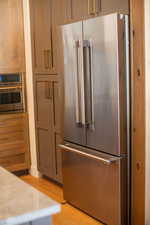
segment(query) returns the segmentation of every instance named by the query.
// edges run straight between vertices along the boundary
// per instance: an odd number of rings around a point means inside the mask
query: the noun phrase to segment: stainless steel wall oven
[[[24,89],[24,83],[23,74],[17,73],[19,74],[0,74],[0,113],[15,112],[21,112],[25,110],[25,106]]]

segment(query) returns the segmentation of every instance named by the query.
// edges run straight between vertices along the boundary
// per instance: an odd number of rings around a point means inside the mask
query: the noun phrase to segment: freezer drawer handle
[[[66,145],[59,145],[60,148],[66,151],[68,151],[84,156],[89,158],[94,159],[107,165],[111,165],[113,163],[121,160],[123,158],[121,157],[110,157],[110,159],[105,159],[107,158],[92,155],[78,150],[73,148]]]

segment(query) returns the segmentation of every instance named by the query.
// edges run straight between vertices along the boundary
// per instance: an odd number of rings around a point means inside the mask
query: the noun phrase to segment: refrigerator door
[[[125,16],[114,14],[111,15],[100,17],[93,19],[87,20],[83,22],[84,38],[84,64],[85,72],[86,94],[86,121],[88,126],[87,133],[87,147],[88,147],[114,155],[119,156],[126,153],[126,134],[127,130],[126,125],[126,85],[126,56],[125,33]]]
[[[85,135],[85,109],[84,82],[83,59],[83,22],[78,22],[76,23],[63,26],[62,27],[63,40],[64,56],[64,81],[65,91],[64,95],[65,103],[65,111],[64,132],[64,139],[77,144],[84,145],[86,140]]]
[[[112,225],[127,225],[127,216],[126,177],[126,158],[115,157],[110,155],[87,149],[75,146],[75,145],[68,144],[66,145],[60,146],[63,151],[63,173],[64,197],[68,202],[96,218],[105,224]]]

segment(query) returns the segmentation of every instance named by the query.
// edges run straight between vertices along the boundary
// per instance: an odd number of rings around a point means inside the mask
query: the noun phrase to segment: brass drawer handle
[[[97,14],[101,11],[101,0],[92,0],[94,1],[93,5],[94,3],[93,9],[94,7],[94,13]]]
[[[45,98],[51,100],[53,100],[53,82],[45,82]]]
[[[94,15],[98,14],[101,10],[101,0],[88,0],[88,9],[89,15]]]
[[[52,54],[50,49],[45,49],[44,52],[44,59],[45,69],[50,69],[52,65]]]
[[[95,14],[94,11],[94,2],[93,1],[95,0],[88,0],[88,11],[89,15],[94,15]]]

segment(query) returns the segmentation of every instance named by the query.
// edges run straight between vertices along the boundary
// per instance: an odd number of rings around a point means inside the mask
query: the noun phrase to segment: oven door
[[[24,111],[24,98],[22,88],[23,87],[19,86],[17,87],[0,87],[0,113],[11,112],[19,112]]]

